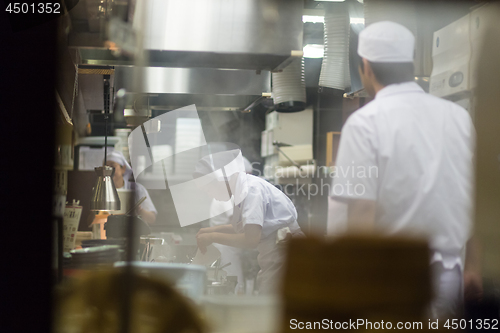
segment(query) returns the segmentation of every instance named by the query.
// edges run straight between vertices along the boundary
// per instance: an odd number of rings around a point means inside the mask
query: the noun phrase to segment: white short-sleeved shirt
[[[387,86],[378,92],[374,100],[351,115],[343,126],[336,163],[336,174],[330,194],[337,200],[364,199],[376,201],[376,227],[389,234],[404,231],[410,231],[427,234],[430,238],[431,248],[442,254],[458,255],[471,234],[473,156],[475,132],[469,115],[465,109],[451,102],[426,94],[414,81]]]
[[[220,205],[220,201],[218,201],[214,199],[210,206],[210,216],[212,216],[209,220],[210,227],[211,226],[217,226],[230,224],[230,220],[232,215],[233,215],[233,209],[231,209],[222,213],[217,215],[217,213],[221,210],[217,207]]]
[[[241,172],[238,177],[234,192],[235,202],[239,202],[233,209],[233,215],[231,219],[231,223],[237,233],[243,233],[245,225],[249,224],[260,225],[262,228],[260,241],[257,247],[259,253],[257,260],[261,269],[257,277],[257,281],[259,292],[266,293],[276,292],[281,275],[283,265],[285,261],[285,253],[284,248],[276,244],[276,238],[278,230],[282,228],[288,227],[292,234],[301,234],[300,228],[297,222],[297,212],[292,202],[286,195],[271,184],[258,177]],[[241,197],[242,194],[246,196]]]
[[[242,268],[241,255],[243,253],[243,249],[215,243],[213,244],[221,253],[221,259],[220,266],[224,266],[229,263],[232,264],[224,268],[228,276],[236,276],[238,281],[234,291],[236,292],[243,286],[244,280],[244,276]],[[233,208],[221,214],[217,215],[215,213],[220,211],[217,207],[220,202],[214,199],[210,207],[210,216],[214,216],[209,219],[210,226],[217,226],[230,224],[230,220],[233,213]]]
[[[145,187],[141,184],[135,182],[131,182],[127,180],[124,179],[124,186],[121,188],[129,190],[134,190],[134,202],[138,202],[141,198],[146,197],[146,200],[140,205],[144,210],[153,212],[157,215],[157,211],[150,197],[148,192]]]
[[[347,230],[347,216],[348,208],[346,203],[342,202],[336,200],[329,196],[328,204],[327,225],[327,235],[334,236],[340,235],[344,234]]]
[[[239,189],[246,183],[247,195],[239,204],[234,207],[234,212],[231,221],[237,232],[243,232],[243,229],[246,224],[254,224],[262,226],[262,238],[265,238],[280,229],[288,226],[292,232],[300,229],[297,222],[297,212],[292,202],[285,194],[268,182],[256,176],[240,173],[237,181],[235,197],[240,192]]]

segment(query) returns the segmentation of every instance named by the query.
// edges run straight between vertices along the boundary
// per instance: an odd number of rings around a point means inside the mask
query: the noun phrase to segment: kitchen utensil
[[[225,280],[227,276],[227,272],[219,268],[218,265],[214,265],[216,266],[208,267],[207,270],[207,280],[213,282],[220,282]]]
[[[208,265],[211,264],[220,257],[221,253],[220,252],[215,246],[211,244],[211,245],[207,246],[207,250],[205,254],[202,254],[200,250],[198,249],[196,254],[192,261],[192,264],[204,265]]]
[[[136,209],[141,204],[146,200],[146,197],[145,196],[143,197],[130,209],[124,214],[127,215],[128,215]]]
[[[235,294],[235,288],[237,284],[237,277],[235,276],[226,276],[223,281],[214,281],[207,285],[207,295],[224,295]]]
[[[221,267],[220,268],[221,259],[219,259],[210,267],[213,267],[216,262],[215,268],[215,272],[213,277],[215,281],[218,281],[219,279],[219,272],[224,268],[232,264],[230,262],[226,264]],[[222,274],[224,278],[227,276],[227,272],[226,271],[222,271],[225,272]]]
[[[144,261],[149,262],[154,261],[155,258],[153,256],[155,246],[156,247],[160,248],[165,242],[163,238],[154,237],[148,236],[142,236],[140,239],[140,243],[145,245],[143,252],[141,256],[141,261]]]
[[[218,268],[221,269],[225,269],[223,268],[227,267],[231,265],[231,262],[230,262]]]

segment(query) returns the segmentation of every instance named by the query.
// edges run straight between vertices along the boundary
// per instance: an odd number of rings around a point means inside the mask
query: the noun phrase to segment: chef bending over
[[[200,187],[211,197],[222,202],[231,202],[233,213],[229,224],[199,229],[197,236],[197,243],[201,252],[205,253],[208,245],[216,243],[241,248],[256,248],[259,254],[257,260],[261,269],[257,277],[257,286],[260,294],[274,293],[278,287],[285,258],[284,248],[280,243],[278,234],[287,236],[280,239],[304,235],[297,222],[297,212],[292,202],[285,194],[263,179],[245,173],[240,150],[233,150],[206,156],[197,163],[193,177],[197,179],[211,174],[215,175],[212,181]],[[227,165],[239,157],[241,161],[241,168],[221,168],[217,165]]]

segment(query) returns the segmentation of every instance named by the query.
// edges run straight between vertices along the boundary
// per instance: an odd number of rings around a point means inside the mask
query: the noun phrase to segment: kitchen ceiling
[[[302,56],[302,22],[303,0],[271,0],[265,1],[251,0],[137,0],[135,14],[129,19],[133,27],[143,32],[143,44],[148,67],[177,67],[192,68],[196,67],[264,70],[279,70],[287,66],[294,58]],[[111,16],[108,8],[103,8],[100,2],[92,0],[81,0],[71,15],[74,28],[69,37],[69,46],[78,49],[80,54],[80,64],[99,65],[134,65],[133,59],[124,54],[119,55],[104,46],[105,38],[104,24]],[[149,18],[141,24],[141,17]]]

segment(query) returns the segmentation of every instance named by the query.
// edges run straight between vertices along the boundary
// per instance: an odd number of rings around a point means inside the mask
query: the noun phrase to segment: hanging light
[[[109,75],[105,75],[104,78],[105,112],[104,116],[105,122],[105,144],[104,165],[101,167],[96,167],[95,171],[97,175],[97,180],[92,192],[90,207],[91,211],[111,211],[120,210],[121,206],[119,197],[113,180],[113,176],[115,171],[114,168],[106,165],[107,153],[107,136],[109,112],[109,94],[110,90],[109,79],[110,81]],[[122,102],[125,95],[125,89],[120,89],[117,93],[117,99],[115,103],[115,108],[117,109],[119,104]]]
[[[95,171],[98,177],[92,193],[90,208],[93,211],[109,211],[120,210],[121,206],[118,194],[112,178],[114,173],[114,168],[107,166],[103,166],[101,167],[96,167]]]

